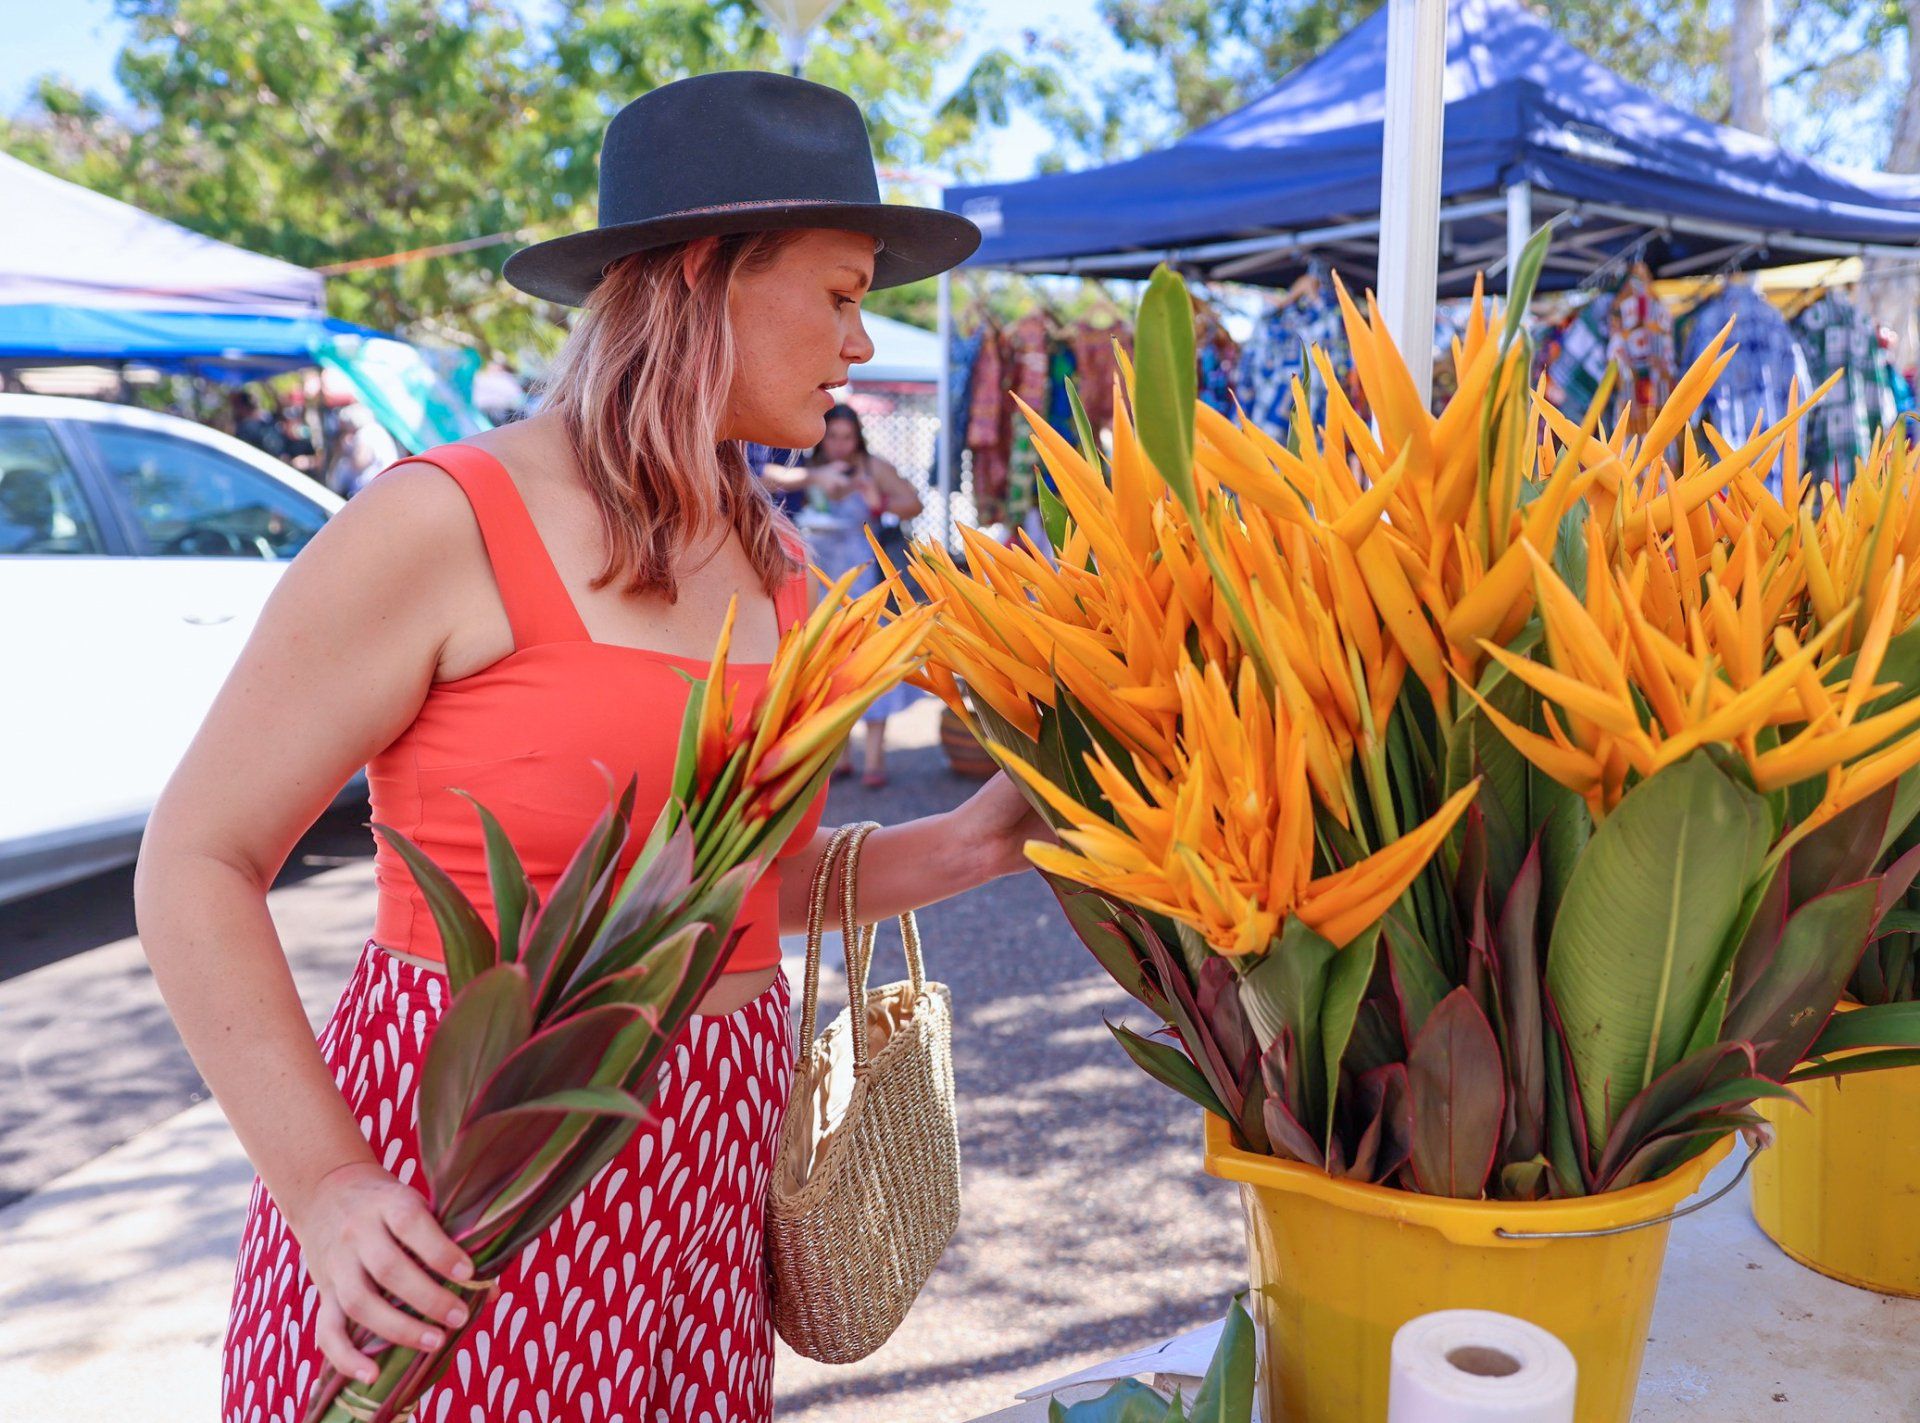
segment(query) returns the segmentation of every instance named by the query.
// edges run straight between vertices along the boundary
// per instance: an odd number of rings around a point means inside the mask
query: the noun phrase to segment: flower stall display
[[[1479,300],[1453,355],[1458,391],[1437,416],[1425,409],[1375,309],[1340,292],[1348,345],[1372,423],[1344,396],[1347,374],[1313,353],[1327,415],[1287,444],[1194,398],[1191,308],[1181,281],[1163,268],[1141,301],[1135,361],[1117,376],[1110,453],[1082,422],[1077,446],[1028,413],[1055,490],[1044,509],[1052,548],[1001,546],[964,530],[966,567],[932,544],[912,549],[911,574],[941,604],[923,677],[1044,809],[1061,843],[1028,847],[1081,940],[1163,1031],[1111,1030],[1136,1064],[1207,1110],[1208,1169],[1242,1183],[1269,1420],[1383,1419],[1389,1340],[1404,1319],[1438,1308],[1482,1307],[1530,1318],[1565,1338],[1582,1366],[1581,1423],[1628,1419],[1670,1210],[1797,1074],[1890,1066],[1920,1035],[1904,1004],[1833,1010],[1920,869],[1920,852],[1892,853],[1920,804],[1920,632],[1920,525],[1802,482],[1793,415],[1747,433],[1693,423],[1738,334],[1721,332],[1636,435],[1560,412],[1529,387],[1523,300],[1545,252],[1537,237],[1504,319]],[[1876,447],[1869,484],[1905,512],[1915,451],[1893,438]]]

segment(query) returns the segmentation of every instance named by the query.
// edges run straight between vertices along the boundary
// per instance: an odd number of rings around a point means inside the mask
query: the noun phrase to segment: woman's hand
[[[855,488],[855,482],[844,462],[832,462],[814,467],[811,476],[812,482],[831,500],[837,500],[845,496]]]
[[[966,844],[980,856],[980,877],[982,882],[1032,868],[1024,853],[1025,843],[1034,840],[1057,844],[1057,839],[1047,821],[1031,806],[1023,792],[1004,771],[999,771],[953,813]]]
[[[448,1279],[470,1281],[473,1267],[465,1252],[446,1235],[423,1197],[369,1160],[334,1168],[315,1187],[293,1229],[319,1296],[316,1337],[327,1362],[347,1377],[372,1381],[377,1371],[373,1360],[353,1347],[346,1325],[349,1318],[392,1344],[433,1350],[442,1342],[434,1320],[456,1329],[467,1320],[467,1305],[431,1275],[423,1264]],[[390,1295],[419,1312],[423,1319],[411,1318],[388,1300]]]

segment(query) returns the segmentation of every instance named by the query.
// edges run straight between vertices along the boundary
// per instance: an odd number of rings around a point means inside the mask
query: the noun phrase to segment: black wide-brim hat
[[[978,227],[957,213],[882,202],[864,116],[849,95],[805,80],[761,71],[733,71],[680,79],[629,102],[608,124],[600,155],[598,227],[528,246],[509,257],[502,272],[510,284],[534,296],[569,305],[582,305],[612,262],[633,253],[703,237],[785,228],[828,228],[867,233],[879,240],[872,290],[897,286],[949,270],[969,258],[982,240]]]

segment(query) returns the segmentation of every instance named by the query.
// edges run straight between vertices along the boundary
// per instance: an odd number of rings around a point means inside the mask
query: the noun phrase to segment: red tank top
[[[620,871],[630,867],[668,793],[688,684],[680,673],[705,676],[709,661],[592,641],[505,466],[478,447],[449,443],[414,458],[443,470],[461,486],[473,508],[512,631],[514,651],[468,677],[433,684],[412,724],[367,766],[373,821],[399,829],[445,870],[491,926],[498,927],[489,888],[484,840],[475,810],[456,791],[468,793],[498,818],[544,900],[610,797],[599,761],[620,788],[637,775],[633,839]],[[383,837],[376,837],[377,904],[374,941],[385,948],[443,962],[445,956],[434,918],[405,864]],[[744,932],[724,971],[759,971],[779,964],[779,869],[777,861],[747,895],[740,922]],[[774,601],[781,631],[806,614],[804,574],[789,580]],[[745,708],[765,683],[768,664],[733,663],[727,671]],[[804,848],[822,817],[824,793],[791,835],[782,857]]]

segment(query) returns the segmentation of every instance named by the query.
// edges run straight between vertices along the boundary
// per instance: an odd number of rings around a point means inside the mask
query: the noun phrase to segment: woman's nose
[[[862,323],[856,318],[852,334],[843,345],[843,357],[851,364],[862,364],[872,359],[875,348]]]

